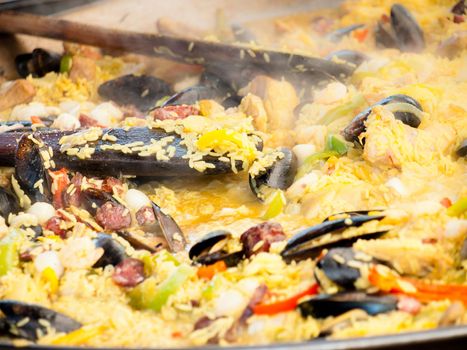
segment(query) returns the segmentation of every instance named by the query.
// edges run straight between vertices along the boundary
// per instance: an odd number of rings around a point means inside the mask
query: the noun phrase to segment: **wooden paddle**
[[[303,76],[309,75],[313,78],[326,76],[341,79],[349,75],[352,70],[348,65],[340,64],[319,58],[265,49],[239,44],[233,45],[208,41],[179,38],[157,34],[141,33],[124,30],[111,29],[93,25],[80,23],[49,17],[27,14],[11,11],[1,11],[0,16],[0,32],[19,34],[24,34],[72,42],[114,50],[124,51],[138,54],[162,57],[190,64],[209,65],[215,65],[257,68],[264,72],[271,72],[287,74],[299,74]]]

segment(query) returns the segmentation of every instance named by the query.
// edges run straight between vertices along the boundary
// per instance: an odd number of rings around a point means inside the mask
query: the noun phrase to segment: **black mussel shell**
[[[358,210],[354,211],[342,212],[334,214],[324,219],[323,222],[330,221],[328,220],[333,220],[334,217],[344,216],[347,217],[353,217],[351,218],[358,216],[366,216],[371,212],[376,210]]]
[[[105,82],[99,86],[98,91],[99,95],[104,98],[115,102],[120,105],[133,105],[143,112],[148,111],[156,105],[157,101],[166,96],[170,96],[172,91],[167,83],[160,79],[150,76],[144,75],[138,76],[130,74]]]
[[[423,110],[419,102],[409,96],[401,94],[393,95],[381,100],[374,105],[366,109],[357,115],[342,132],[342,134],[347,141],[352,142],[360,143],[358,138],[361,133],[365,131],[365,122],[374,107],[380,105],[387,105],[393,103],[405,103],[411,105],[420,111],[424,111]],[[419,116],[410,111],[393,111],[395,118],[412,127],[417,128],[421,122]]]
[[[202,255],[202,253],[212,248],[216,244],[222,240],[231,238],[231,233],[227,231],[223,230],[217,230],[209,233],[204,236],[191,247],[189,251],[189,257],[192,261]]]
[[[340,41],[346,36],[355,30],[359,29],[365,26],[364,24],[355,24],[342,28],[338,29],[333,32],[332,32],[326,36],[327,40],[336,43]]]
[[[467,14],[467,4],[465,0],[459,0],[451,9],[451,13],[461,16]]]
[[[7,220],[10,214],[14,214],[18,213],[21,209],[19,202],[16,196],[8,190],[4,188],[0,187],[0,216],[1,216],[6,220]]]
[[[418,52],[425,48],[425,41],[423,31],[410,12],[402,4],[394,4],[391,9],[391,24],[397,38],[398,47],[401,51]]]
[[[187,244],[186,239],[181,229],[173,218],[169,215],[164,213],[158,205],[152,202],[152,206],[155,216],[158,225],[162,234],[166,241],[171,252],[177,252],[181,251],[185,249]]]
[[[31,53],[19,55],[15,58],[15,62],[18,74],[22,77],[26,77],[30,75],[34,77],[42,77],[50,72],[60,72],[60,67],[61,55],[56,53],[50,52],[40,48],[36,48]]]
[[[364,54],[360,52],[353,50],[341,50],[330,53],[327,57],[326,55],[325,59],[329,60],[338,59],[336,60],[347,62],[348,64],[352,65],[356,68],[361,65],[364,61],[368,59],[368,57]]]
[[[7,331],[13,336],[18,336],[25,339],[33,341],[38,340],[38,333],[46,334],[47,328],[44,324],[44,321],[48,322],[51,328],[55,329],[59,333],[67,333],[78,329],[82,326],[80,323],[65,315],[39,305],[33,304],[29,304],[13,300],[0,300],[0,310],[4,316],[2,320]],[[23,321],[27,318],[27,322]],[[18,323],[22,324],[19,327]]]
[[[125,252],[125,248],[108,234],[98,234],[95,240],[94,238],[94,243],[97,248],[103,248],[104,252],[102,256],[93,266],[94,268],[103,267],[109,265],[116,266],[126,258],[127,258],[127,254]]]
[[[345,292],[330,295],[326,294],[320,295],[300,303],[298,307],[303,317],[311,316],[317,318],[325,318],[331,316],[337,316],[354,309],[362,309],[370,315],[375,315],[396,310],[397,306],[397,298],[389,295],[385,296],[368,295],[368,294],[361,292]]]
[[[94,216],[98,208],[102,206],[107,202],[111,202],[115,203],[116,201],[114,197],[110,194],[100,189],[94,188],[88,188],[82,191],[82,199],[83,199],[82,203],[85,209]]]
[[[52,198],[49,185],[50,181],[48,175],[44,162],[41,155],[41,148],[31,139],[29,134],[23,134],[17,146],[15,157],[15,176],[21,188],[30,199],[34,202],[40,201],[43,202],[51,202]],[[41,192],[39,187],[34,185],[40,181],[42,181],[42,185],[43,191]],[[36,134],[31,135],[37,140],[41,140]],[[43,149],[46,153],[48,148],[44,145]]]
[[[287,189],[293,182],[297,169],[297,161],[293,152],[287,148],[283,147],[278,150],[284,155],[282,158],[278,159],[270,166],[263,171],[261,171],[257,174],[252,174],[250,171],[249,178],[249,184],[252,191],[259,199],[264,200],[265,196],[264,189]]]
[[[376,46],[382,48],[397,48],[398,46],[397,39],[395,34],[390,24],[382,22],[383,21],[378,21],[374,33]]]
[[[466,157],[467,155],[467,139],[464,139],[463,141],[456,151],[456,154],[460,157]]]
[[[317,266],[331,281],[347,290],[356,288],[354,284],[361,276],[360,269],[354,265],[358,263],[360,264],[366,265],[374,261],[371,257],[362,253],[358,253],[351,248],[334,248],[329,250],[323,258],[319,260]],[[363,256],[368,257],[368,259],[362,259]]]
[[[193,260],[197,263],[203,265],[210,265],[223,260],[227,267],[232,267],[236,266],[244,259],[245,255],[243,251],[240,251],[231,253],[227,253],[224,251],[220,251],[200,256]]]

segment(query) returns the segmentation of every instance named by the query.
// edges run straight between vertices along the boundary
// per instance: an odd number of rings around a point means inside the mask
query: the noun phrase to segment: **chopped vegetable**
[[[314,295],[318,293],[318,284],[314,284],[304,291],[297,294],[289,298],[272,303],[266,304],[261,304],[257,305],[253,308],[253,312],[258,315],[274,315],[278,313],[291,311],[295,309],[299,300],[306,296]]]
[[[338,137],[338,136],[332,134],[328,136],[327,147],[328,150],[337,152],[339,155],[343,155],[347,153],[348,149],[348,147],[345,141]]]
[[[36,116],[32,116],[30,117],[32,124],[41,124],[43,123],[40,117]]]
[[[69,345],[67,346],[84,345],[87,340],[95,337],[103,333],[108,327],[105,325],[99,325],[97,326],[89,326],[78,329],[67,334],[61,335],[52,340],[51,343],[53,345]]]
[[[226,270],[228,268],[227,267],[224,261],[219,261],[211,265],[199,267],[197,273],[198,277],[210,280],[218,273]]]
[[[448,215],[453,216],[460,216],[464,214],[467,210],[467,197],[462,197],[464,198],[461,198],[449,207],[447,210]]]
[[[353,36],[361,43],[365,41],[368,35],[369,31],[368,27],[363,29],[356,30],[353,32]]]
[[[448,198],[447,197],[443,198],[440,202],[440,204],[447,208],[448,208],[453,205],[452,204],[451,200]]]
[[[55,271],[52,267],[46,267],[41,273],[41,279],[48,285],[50,294],[54,294],[57,292],[59,285],[59,279]]]
[[[154,277],[150,277],[131,291],[129,295],[131,305],[137,308],[144,309],[150,309],[159,312],[166,303],[171,295],[176,293],[179,289],[189,278],[193,274],[193,270],[189,265],[182,264],[176,268],[174,272],[162,283],[159,285]]]
[[[297,174],[296,178],[299,178],[310,172],[319,161],[327,160],[329,158],[333,156],[339,156],[339,153],[335,151],[331,150],[325,150],[327,151],[318,152],[311,155],[306,158],[299,170]]]
[[[63,195],[66,190],[69,183],[68,172],[65,168],[55,171],[48,171],[53,180],[53,185],[52,188],[56,189],[53,193],[53,202],[55,208],[62,208],[64,205],[63,199]]]
[[[263,219],[268,220],[277,216],[282,213],[284,208],[286,204],[286,199],[283,191],[279,189],[270,194],[266,202],[268,205],[267,209],[263,216]]]
[[[332,109],[327,112],[317,123],[318,124],[328,125],[340,118],[345,117],[350,115],[354,116],[354,111],[365,105],[365,100],[361,94],[357,94],[348,102]]]
[[[0,276],[7,274],[12,268],[18,265],[18,261],[17,240],[12,236],[8,236],[0,241]]]
[[[441,284],[431,284],[413,279],[402,278],[389,269],[384,269],[374,267],[370,269],[369,282],[383,291],[395,294],[403,294],[417,299],[422,302],[428,302],[448,299],[449,300],[458,300],[467,305],[467,285]]]
[[[60,61],[60,73],[69,73],[71,69],[72,65],[72,57],[73,56],[65,54],[67,55],[63,55]]]

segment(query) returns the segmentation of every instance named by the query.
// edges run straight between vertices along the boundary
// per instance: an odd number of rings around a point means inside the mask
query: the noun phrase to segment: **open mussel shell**
[[[51,202],[52,196],[49,184],[50,182],[45,164],[48,160],[43,159],[43,154],[47,154],[50,157],[48,149],[44,144],[41,148],[37,143],[42,143],[39,136],[35,134],[31,135],[23,134],[17,146],[15,157],[15,176],[21,188],[30,199],[34,202],[40,201],[43,202]],[[37,185],[41,183],[41,187]]]
[[[0,300],[0,310],[4,317],[2,318],[6,330],[13,336],[18,336],[25,339],[33,341],[37,340],[39,334],[46,334],[47,330],[47,323],[58,333],[67,333],[82,327],[80,323],[65,315],[39,305],[33,304],[29,304],[14,300]]]
[[[172,93],[170,86],[162,80],[152,76],[144,75],[137,76],[132,74],[130,74],[111,80],[105,82],[99,86],[98,91],[99,95],[105,99],[111,100],[120,105],[130,105],[134,106],[143,112],[148,111],[156,105],[157,101],[166,96],[170,96]]]
[[[457,148],[456,153],[459,157],[466,157],[467,155],[467,139],[464,139],[459,147]]]
[[[302,302],[298,304],[298,308],[303,317],[311,316],[317,318],[325,318],[331,316],[337,316],[354,309],[359,309],[363,310],[370,315],[375,315],[396,310],[397,306],[397,298],[393,296],[381,296],[371,295],[361,292],[343,292],[345,293],[330,294],[322,294]]]
[[[366,232],[351,236],[344,236],[343,231],[350,227],[358,227],[369,221],[382,219],[385,215],[362,215],[352,217],[326,221],[301,231],[291,238],[281,253],[282,258],[287,262],[304,260],[310,258],[317,258],[324,249],[329,249],[339,247],[348,247],[360,239],[371,239],[378,238],[387,231]],[[331,234],[329,240],[322,241],[317,239],[327,234]]]
[[[103,267],[109,265],[116,266],[126,258],[127,258],[127,254],[125,252],[125,248],[108,234],[99,233],[95,239],[94,238],[94,243],[97,248],[103,248],[104,252],[100,259],[93,265],[94,268]]]
[[[317,264],[317,269],[323,272],[325,276],[335,284],[347,290],[355,289],[355,283],[361,276],[360,266],[368,265],[369,263],[374,262],[371,256],[358,252],[351,248],[344,248],[341,247],[337,248],[333,248],[328,251],[323,258],[320,259]]]
[[[232,236],[229,231],[221,230],[217,230],[207,234],[192,246],[189,251],[189,256],[192,261],[204,265],[208,265],[213,264],[219,261],[224,261],[228,267],[235,266],[244,258],[244,254],[243,250],[241,251],[230,253],[226,252],[223,248],[225,241],[231,238]]]
[[[386,23],[379,20],[376,26],[374,34],[376,46],[383,48],[397,48],[398,46],[397,39],[395,34],[392,28],[390,23]]]
[[[154,212],[157,224],[159,227],[163,236],[164,237],[171,252],[179,252],[185,249],[187,245],[187,243],[183,232],[174,219],[169,215],[164,213],[161,209],[156,203],[152,202],[152,208]]]
[[[271,164],[262,169],[260,165],[260,171],[255,172],[255,164],[250,168],[249,177],[249,184],[252,191],[259,199],[264,200],[270,189],[287,189],[293,182],[297,169],[297,160],[294,154],[290,149],[284,147],[277,150],[282,154]],[[260,159],[254,162],[261,162],[264,160]]]
[[[391,9],[391,25],[396,35],[398,46],[401,51],[418,52],[425,48],[425,41],[423,32],[416,20],[408,10],[402,4],[394,4]]]
[[[457,15],[461,16],[467,14],[467,4],[466,0],[459,0],[451,9],[451,13]]]
[[[51,52],[45,50],[40,48],[36,48],[31,53],[19,55],[15,58],[15,62],[18,74],[24,78],[30,75],[34,77],[42,77],[50,72],[60,72],[60,67],[61,55]]]
[[[366,109],[357,115],[342,132],[345,139],[350,142],[360,143],[358,138],[361,133],[365,131],[365,122],[375,106],[382,105],[389,105],[394,104],[394,108],[388,107],[393,113],[395,118],[412,127],[417,128],[421,122],[421,113],[423,110],[419,102],[407,95],[397,94],[398,95],[393,95],[379,101],[374,105]]]
[[[102,206],[107,202],[111,202],[116,203],[116,200],[111,194],[99,189],[95,188],[88,188],[82,191],[83,205],[87,211],[91,213],[94,217],[98,208]]]
[[[2,187],[0,187],[0,216],[1,216],[6,220],[9,216],[10,214],[14,214],[18,213],[21,209],[19,202],[16,196],[8,190]]]

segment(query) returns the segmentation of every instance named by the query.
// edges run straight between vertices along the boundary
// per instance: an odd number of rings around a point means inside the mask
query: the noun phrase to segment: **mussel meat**
[[[191,247],[189,251],[189,256],[192,261],[204,265],[209,265],[223,260],[228,267],[237,266],[244,256],[243,249],[237,252],[229,253],[224,249],[227,242],[232,236],[228,231],[221,230],[217,230],[209,233],[202,238]]]
[[[284,147],[272,153],[265,155],[265,157],[256,160],[250,168],[249,173],[249,183],[251,191],[261,200],[265,200],[270,191],[274,189],[286,189],[291,185],[296,174],[297,168],[297,161],[295,155],[290,149]]]
[[[401,94],[393,95],[381,100],[372,106],[366,109],[354,117],[347,127],[342,132],[342,134],[347,141],[352,142],[360,143],[359,138],[360,134],[365,131],[365,122],[375,106],[384,105],[393,112],[395,118],[412,127],[417,128],[421,122],[421,113],[423,110],[419,102],[409,96]]]
[[[61,55],[53,52],[50,52],[40,48],[36,48],[30,53],[18,55],[15,59],[16,68],[19,75],[24,78],[30,75],[34,77],[41,77],[45,76],[48,72],[60,72],[60,67]]]
[[[34,341],[38,339],[40,335],[45,335],[49,326],[57,332],[66,333],[79,329],[82,325],[73,319],[65,315],[39,305],[33,304],[29,304],[14,300],[0,300],[0,310],[3,315],[2,321],[3,321],[7,332],[11,335]]]
[[[115,102],[120,105],[131,105],[143,112],[147,112],[156,105],[157,101],[166,96],[169,96],[173,93],[168,84],[162,80],[152,76],[144,75],[138,76],[130,74],[108,81],[99,86],[98,91],[99,95],[104,98]]]
[[[363,310],[370,315],[375,315],[396,310],[398,301],[396,297],[389,295],[383,296],[371,295],[361,292],[342,292],[344,293],[330,294],[322,294],[302,302],[297,306],[303,317],[312,316],[316,318],[325,318],[331,316],[337,316],[354,309],[359,309]]]

